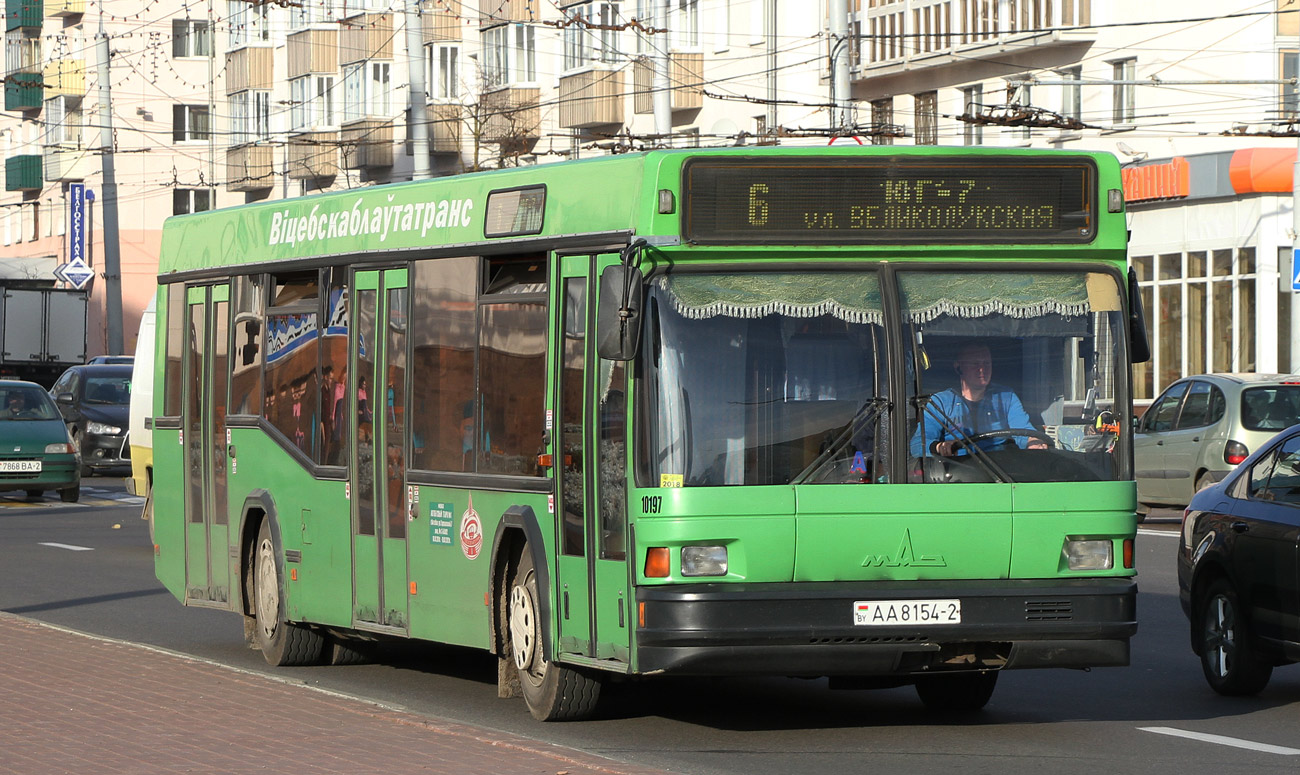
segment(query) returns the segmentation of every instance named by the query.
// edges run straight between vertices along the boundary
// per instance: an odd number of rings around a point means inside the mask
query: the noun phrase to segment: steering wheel
[[[1017,429],[1010,429],[996,430],[973,434],[967,440],[969,444],[977,444],[983,440],[995,438],[1013,438],[1019,436],[1024,436],[1041,440],[1050,448],[1055,446],[1054,440],[1045,433],[1034,429],[1015,428]],[[964,445],[958,444],[957,448],[961,449]]]

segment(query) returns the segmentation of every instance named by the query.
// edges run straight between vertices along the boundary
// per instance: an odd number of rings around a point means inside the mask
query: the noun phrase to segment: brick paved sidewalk
[[[193,773],[203,775],[242,773],[346,774],[545,775],[659,775],[663,773],[508,734],[420,716],[122,642],[97,639],[0,612],[0,773],[17,775]]]

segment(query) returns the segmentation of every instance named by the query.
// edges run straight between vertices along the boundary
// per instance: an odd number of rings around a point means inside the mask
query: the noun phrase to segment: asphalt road
[[[1026,671],[1005,673],[987,710],[972,718],[945,718],[926,713],[911,689],[831,692],[823,680],[773,679],[659,680],[636,682],[608,689],[596,720],[569,725],[533,722],[520,701],[495,699],[495,660],[471,650],[415,644],[385,649],[376,664],[342,667],[271,669],[243,644],[240,619],[232,614],[180,606],[153,578],[151,549],[137,500],[124,495],[120,480],[96,479],[86,481],[82,503],[66,506],[50,496],[33,503],[18,494],[0,494],[0,609],[83,631],[153,645],[401,706],[414,712],[499,729],[628,761],[698,775],[775,775],[854,772],[1079,774],[1114,773],[1293,773],[1300,764],[1300,742],[1294,720],[1300,697],[1300,667],[1282,668],[1259,698],[1226,699],[1210,692],[1187,642],[1187,626],[1177,602],[1173,560],[1179,512],[1162,510],[1150,516],[1139,534],[1140,628],[1133,645],[1133,666],[1092,671]]]

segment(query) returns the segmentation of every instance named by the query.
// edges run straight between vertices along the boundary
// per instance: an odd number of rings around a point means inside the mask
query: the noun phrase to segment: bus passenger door
[[[595,256],[570,256],[561,258],[556,346],[552,439],[557,529],[557,596],[560,652],[585,656],[610,663],[628,663],[630,638],[626,530],[625,364],[598,359],[594,336],[595,306]]]
[[[187,604],[229,606],[230,557],[227,500],[225,417],[227,402],[229,335],[229,285],[192,288],[188,290],[188,322],[185,400],[182,413],[184,467],[187,472],[186,496],[186,572]]]
[[[353,622],[363,629],[406,632],[408,628],[408,564],[407,545],[408,507],[405,484],[405,406],[407,273],[405,269],[358,272],[353,282],[353,364],[350,390],[353,412],[351,495],[352,509],[354,588]]]

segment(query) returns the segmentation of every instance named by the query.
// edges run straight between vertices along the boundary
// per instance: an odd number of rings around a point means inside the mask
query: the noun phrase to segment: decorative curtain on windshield
[[[1034,318],[1049,314],[1073,317],[1099,310],[1089,297],[1090,283],[1080,274],[998,273],[994,283],[988,274],[917,273],[909,275],[902,287],[905,308],[910,322],[927,323],[943,315],[965,318],[978,318],[996,314],[1018,319]],[[1102,309],[1119,309],[1117,296],[1113,307],[1101,306]],[[1109,281],[1114,296],[1113,281]]]
[[[733,275],[699,274],[660,276],[653,281],[666,292],[676,312],[685,318],[696,320],[722,316],[745,319],[756,319],[775,314],[793,318],[812,318],[829,315],[849,323],[864,324],[880,324],[883,320],[878,282],[873,274],[823,274],[762,273]]]

